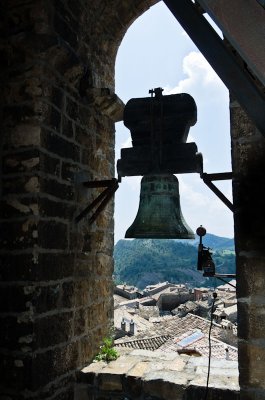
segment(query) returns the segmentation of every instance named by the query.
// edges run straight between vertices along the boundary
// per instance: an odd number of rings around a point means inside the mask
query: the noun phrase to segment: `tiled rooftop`
[[[165,352],[177,352],[181,349],[193,350],[203,356],[208,356],[209,350],[208,336],[210,325],[210,321],[204,319],[198,316],[192,314],[188,314],[182,318],[175,316],[153,318],[146,322],[150,324],[147,328],[130,338],[126,337],[115,341],[116,346],[134,349],[156,350],[158,349]],[[228,351],[229,359],[237,361],[237,349],[221,341],[224,330],[218,326],[213,325],[211,330],[212,350],[212,357],[218,359],[225,359]],[[201,332],[197,339],[189,341],[189,337],[196,336],[197,332]],[[186,340],[185,345],[181,342],[184,338]]]
[[[138,339],[134,339],[130,338],[125,340],[121,339],[115,341],[115,346],[121,347],[125,347],[135,349],[153,350],[153,351],[158,349],[159,348],[172,337],[169,335],[160,335],[162,336],[157,336],[146,338]]]

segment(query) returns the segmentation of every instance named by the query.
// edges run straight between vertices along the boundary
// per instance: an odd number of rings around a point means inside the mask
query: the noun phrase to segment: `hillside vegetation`
[[[168,281],[174,283],[185,283],[192,287],[199,286],[208,286],[212,287],[222,283],[214,278],[204,278],[201,271],[197,271],[197,245],[198,241],[189,241],[174,240],[142,239],[135,239],[133,240],[121,240],[116,243],[114,250],[114,258],[115,264],[114,273],[116,283],[125,283],[136,286],[142,290],[147,284],[153,284],[164,281]],[[221,273],[235,273],[235,263],[234,244],[233,239],[223,238],[213,235],[207,234],[203,240],[205,245],[213,249],[214,252],[213,257],[216,267],[216,272]]]

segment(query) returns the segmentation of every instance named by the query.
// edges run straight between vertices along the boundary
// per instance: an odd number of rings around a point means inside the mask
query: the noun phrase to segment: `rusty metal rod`
[[[202,174],[201,177],[206,185],[210,188],[225,205],[233,212],[234,212],[234,207],[232,203],[230,201],[211,181],[207,175],[208,174]]]

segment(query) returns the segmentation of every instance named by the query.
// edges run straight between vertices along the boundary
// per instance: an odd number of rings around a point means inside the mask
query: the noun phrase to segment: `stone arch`
[[[117,49],[129,25],[150,6],[156,4],[156,0],[54,1],[50,0],[14,1],[1,2],[1,38],[0,47],[4,62],[0,65],[2,98],[1,109],[2,128],[1,143],[1,258],[0,271],[3,282],[1,288],[1,337],[4,345],[0,352],[4,369],[0,376],[3,394],[14,399],[66,399],[73,398],[72,384],[76,371],[90,361],[96,352],[101,338],[108,333],[108,325],[112,315],[112,285],[113,211],[112,204],[91,228],[83,221],[78,227],[73,220],[78,212],[95,194],[81,190],[81,181],[85,179],[108,179],[114,174],[114,124],[109,116],[104,115],[96,103],[93,88],[107,88],[114,91],[114,65]],[[238,270],[241,274],[238,293],[241,300],[241,318],[239,326],[240,344],[241,382],[247,392],[263,391],[262,379],[264,348],[256,339],[262,338],[262,309],[258,303],[260,298],[264,298],[263,288],[264,230],[262,215],[265,194],[256,181],[262,182],[264,144],[260,139],[259,134],[234,102],[232,115],[233,135],[233,166],[235,173],[236,232],[238,263]],[[253,273],[250,280],[247,275],[248,267]]]

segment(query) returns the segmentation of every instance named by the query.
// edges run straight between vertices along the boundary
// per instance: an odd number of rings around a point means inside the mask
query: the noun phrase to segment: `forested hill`
[[[115,281],[118,283],[125,283],[136,286],[142,290],[146,285],[166,281],[177,283],[186,283],[193,287],[198,286],[210,286],[219,285],[221,282],[216,283],[214,278],[204,278],[201,271],[197,271],[197,240],[193,241],[189,241],[191,244],[186,241],[180,240],[135,239],[133,240],[121,240],[116,243],[114,250],[114,256],[115,266],[114,271]],[[217,273],[235,273],[235,265],[234,244],[233,239],[224,238],[209,234],[207,234],[203,241],[206,246],[212,248],[214,252],[213,257],[216,267]]]

